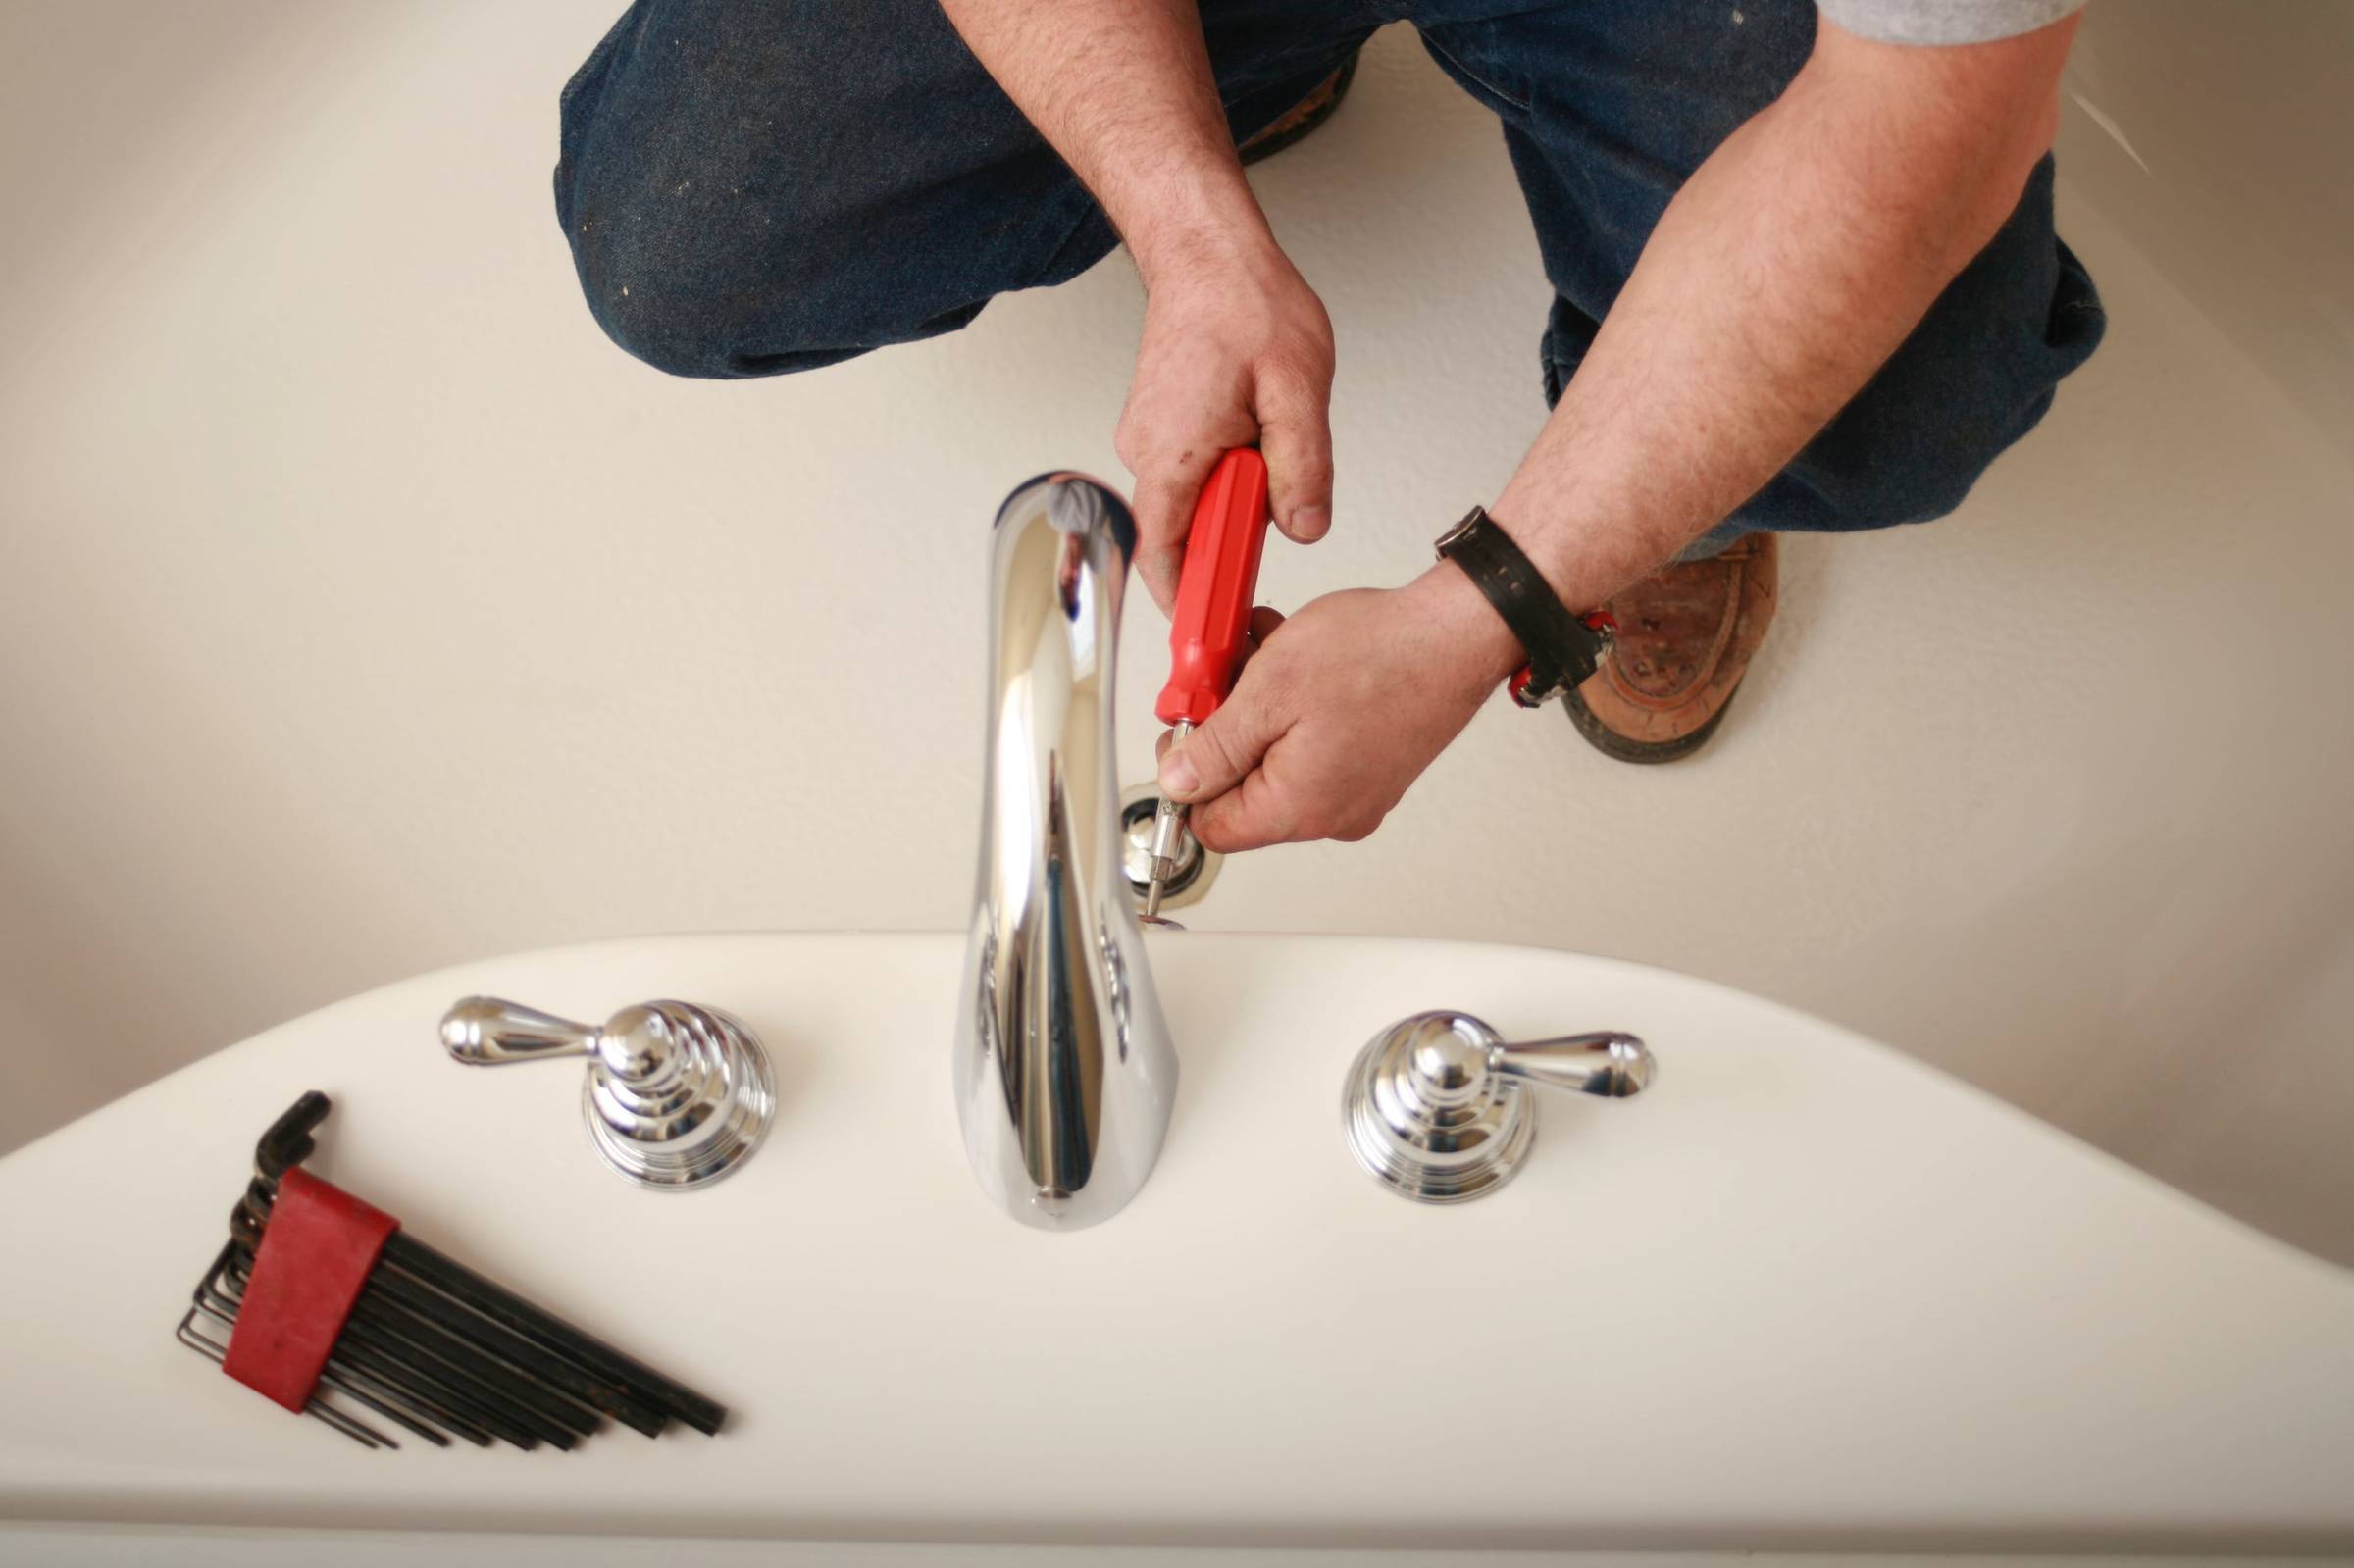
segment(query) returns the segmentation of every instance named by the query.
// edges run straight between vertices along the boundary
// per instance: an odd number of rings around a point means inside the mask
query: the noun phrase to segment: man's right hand
[[[1261,226],[1254,231],[1155,253],[1146,277],[1149,303],[1134,378],[1115,434],[1116,453],[1136,477],[1137,571],[1164,614],[1173,609],[1185,539],[1198,495],[1222,452],[1255,443],[1268,463],[1270,507],[1276,527],[1297,542],[1311,542],[1329,529],[1332,487],[1329,405],[1335,356],[1330,322],[1319,300]]]

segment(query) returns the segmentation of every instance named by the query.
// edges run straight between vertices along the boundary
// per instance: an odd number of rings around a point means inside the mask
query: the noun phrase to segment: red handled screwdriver
[[[1175,731],[1172,744],[1182,744],[1194,727],[1207,720],[1231,692],[1244,649],[1269,516],[1267,467],[1256,449],[1237,448],[1224,452],[1197,500],[1182,566],[1170,638],[1172,673],[1156,703],[1156,716]],[[1154,919],[1176,861],[1188,808],[1163,796],[1156,811],[1145,917]]]

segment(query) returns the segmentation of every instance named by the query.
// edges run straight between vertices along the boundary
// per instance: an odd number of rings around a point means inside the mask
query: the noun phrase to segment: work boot
[[[1664,763],[1689,755],[1707,741],[1719,723],[1773,617],[1777,595],[1777,539],[1771,532],[1752,532],[1708,559],[1677,562],[1618,594],[1607,606],[1617,623],[1612,646],[1594,676],[1563,697],[1570,719],[1585,737],[1605,754],[1629,763]]]
[[[1292,145],[1322,126],[1337,109],[1353,81],[1358,58],[1353,53],[1343,65],[1281,118],[1244,142],[1238,149],[1242,163],[1249,166]]]

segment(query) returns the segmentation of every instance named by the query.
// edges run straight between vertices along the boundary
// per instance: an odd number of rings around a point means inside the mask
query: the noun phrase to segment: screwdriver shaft
[[[1157,805],[1151,850],[1151,874],[1144,908],[1145,919],[1155,919],[1180,853],[1188,809],[1184,803],[1173,801],[1163,795]],[[1190,720],[1180,719],[1172,729],[1171,749],[1182,746],[1194,727]]]

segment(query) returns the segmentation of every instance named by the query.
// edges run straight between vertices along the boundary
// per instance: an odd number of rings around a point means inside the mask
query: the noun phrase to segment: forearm
[[[1913,49],[1892,60],[1846,34],[1826,41],[1783,97],[1733,134],[1673,199],[1535,445],[1491,509],[1572,606],[1594,605],[1659,567],[1762,487],[1856,394],[2010,214],[2056,119],[2056,79],[2073,23],[2037,34],[1967,50]],[[1498,643],[1491,658],[1515,663],[1510,647]]]
[[[979,60],[1100,202],[1130,249],[1150,289],[1158,274],[1210,250],[1274,249],[1271,231],[1244,177],[1216,90],[1196,6],[1189,0],[943,0],[943,8]]]
[[[1172,607],[1192,507],[1220,451],[1255,443],[1267,459],[1273,521],[1288,536],[1305,543],[1329,528],[1332,482],[1327,411],[1333,365],[1331,329],[1322,305],[1280,249],[1242,173],[1194,5],[1188,0],[943,0],[944,8],[982,63],[1097,197],[1128,245],[1149,296],[1135,374],[1114,433],[1114,448],[1135,477],[1136,572],[1164,612]]]

